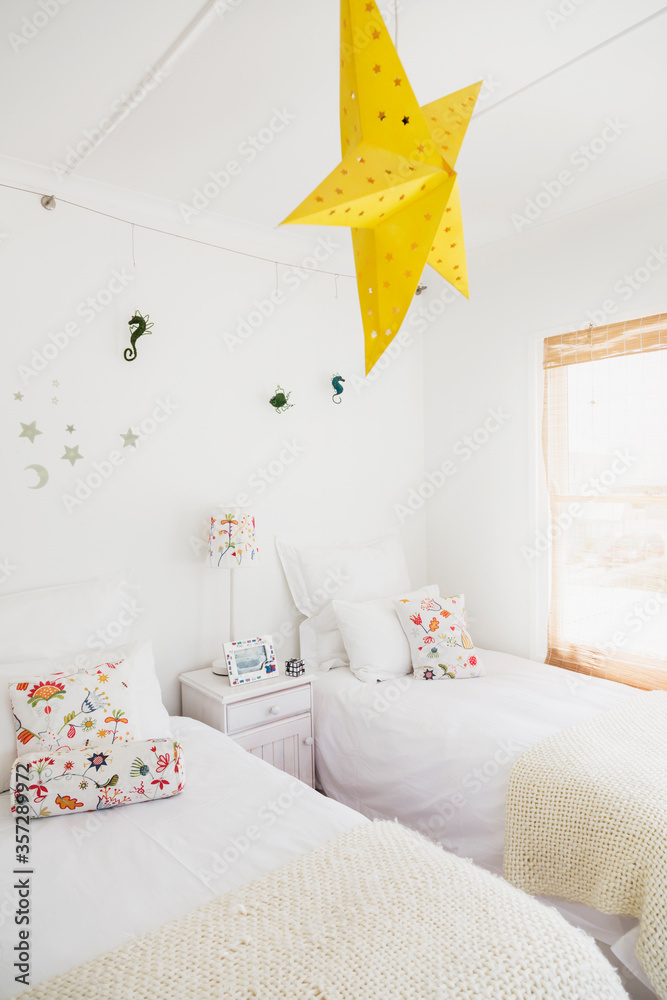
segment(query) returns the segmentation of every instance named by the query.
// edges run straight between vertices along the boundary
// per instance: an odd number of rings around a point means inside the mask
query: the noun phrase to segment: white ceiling
[[[424,104],[483,77],[487,81],[458,163],[468,246],[478,246],[515,234],[512,216],[564,169],[570,169],[575,179],[541,215],[538,224],[647,185],[667,176],[667,11],[659,0],[432,0],[398,0],[398,50],[417,96]],[[175,202],[190,203],[195,189],[233,158],[243,163],[242,171],[208,207],[224,216],[274,228],[338,162],[338,0],[219,0],[229,8],[215,13],[175,62],[168,75],[73,172],[64,184],[53,183],[56,193],[88,180]],[[0,155],[47,168],[109,114],[113,102],[132,89],[204,7],[204,0],[71,0],[27,43],[14,52],[9,39],[40,7],[25,0],[2,0],[0,26],[4,49],[0,65]],[[276,109],[284,109],[295,118],[250,164],[238,150],[243,140],[268,126]],[[585,171],[570,163],[571,154],[600,135],[608,118],[620,122],[621,133]],[[560,9],[573,11],[551,25],[547,14]],[[380,7],[392,7],[388,22],[394,31],[394,0],[381,0]]]

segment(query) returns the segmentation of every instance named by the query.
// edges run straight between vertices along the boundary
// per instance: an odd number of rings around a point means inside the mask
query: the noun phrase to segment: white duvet
[[[614,682],[589,677],[504,653],[480,650],[488,675],[480,678],[427,682],[411,676],[373,684],[358,681],[347,667],[315,675],[314,692],[317,776],[325,793],[372,818],[395,819],[427,835],[461,857],[468,857],[495,873],[502,874],[506,793],[511,765],[526,748],[560,730],[610,709],[636,693],[635,689]],[[569,919],[612,946],[636,975],[641,975],[628,947],[616,946],[620,938],[637,923],[633,919],[602,915],[582,905],[552,900]]]
[[[192,719],[172,719],[174,733],[183,745],[187,771],[187,787],[178,797],[91,813],[42,819],[31,823],[31,919],[32,985],[132,939],[198,907],[231,888],[240,886],[270,871],[364,821],[363,817],[250,755],[222,734]],[[0,998],[9,998],[25,987],[14,982],[13,955],[19,929],[14,921],[14,822],[7,793],[0,795]]]

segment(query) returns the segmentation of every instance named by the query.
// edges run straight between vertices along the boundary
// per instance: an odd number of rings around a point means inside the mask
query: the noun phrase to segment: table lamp
[[[229,642],[234,640],[234,570],[255,566],[258,560],[259,552],[256,540],[255,516],[246,509],[231,505],[215,509],[210,516],[209,541],[209,563],[212,568],[230,569],[229,602]],[[225,657],[213,663],[213,672],[217,674],[228,674]]]

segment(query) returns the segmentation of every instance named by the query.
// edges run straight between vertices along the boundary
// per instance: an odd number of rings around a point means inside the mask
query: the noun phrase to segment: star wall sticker
[[[20,391],[13,394],[14,396],[14,400],[17,401],[22,401],[24,398],[24,396]]]
[[[66,428],[66,432],[70,434],[74,433],[75,429],[74,425],[67,425]]]
[[[35,437],[44,433],[36,428],[36,421],[31,422],[33,423],[27,424],[21,422],[22,431],[19,437],[25,437],[29,439],[31,443],[34,443]]]
[[[352,229],[358,289],[365,337],[366,370],[367,374],[398,333],[427,262],[467,298],[468,284],[457,176],[454,167],[483,81],[420,108],[374,0],[341,0],[340,122],[343,160],[284,223],[346,226]]]
[[[119,435],[123,438],[124,443],[123,447],[131,446],[136,448],[136,443],[139,439],[140,435],[133,434],[131,427],[130,426],[127,433]]]
[[[71,461],[70,462],[73,467],[77,461],[82,459],[85,457],[80,455],[78,445],[73,448],[69,447],[65,444],[65,454],[60,459]]]

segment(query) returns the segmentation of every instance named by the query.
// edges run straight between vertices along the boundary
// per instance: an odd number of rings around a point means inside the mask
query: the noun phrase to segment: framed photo
[[[254,638],[224,644],[224,648],[230,684],[235,685],[261,680],[278,674],[275,654],[271,636],[262,636]]]

